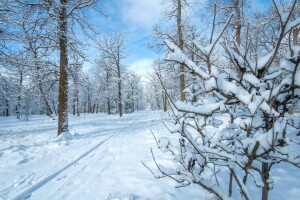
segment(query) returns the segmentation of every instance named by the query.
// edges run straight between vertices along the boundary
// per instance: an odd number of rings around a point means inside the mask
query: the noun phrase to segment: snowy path
[[[156,146],[149,130],[164,130],[161,120],[163,116],[161,112],[143,111],[120,118],[116,115],[110,116],[102,114],[81,116],[80,118],[70,117],[70,132],[75,134],[70,140],[61,140],[54,137],[55,133],[56,121],[52,121],[42,117],[35,117],[28,122],[21,122],[14,119],[1,119],[0,132],[0,178],[0,199],[108,199],[108,197],[140,197],[144,199],[180,199],[187,195],[185,191],[189,191],[191,199],[197,199],[205,193],[201,194],[200,188],[180,189],[175,189],[173,181],[165,180],[156,180],[140,162],[143,162],[153,166],[149,148]],[[160,162],[167,162],[163,155],[156,151],[160,158]]]
[[[102,141],[94,146],[90,149],[85,152],[77,158],[66,165],[62,168],[58,170],[36,183],[31,186],[23,191],[21,193],[11,199],[17,199],[15,200],[22,199],[28,199],[32,194],[34,192],[49,182],[53,180],[59,175],[67,170],[74,171],[74,170],[68,168],[76,168],[77,165],[84,160],[85,157],[92,153],[94,152],[92,151],[98,150],[101,145],[108,140],[112,138],[115,134]],[[60,180],[69,175],[66,175],[61,178],[58,178],[57,181],[61,181]],[[92,158],[95,154],[95,153],[91,155]],[[88,161],[89,160],[85,161],[83,162],[86,162],[87,164]]]
[[[160,153],[157,149],[150,131],[168,134],[161,120],[167,117],[161,112],[142,111],[119,118],[117,115],[108,116],[104,114],[94,115],[83,115],[79,118],[70,116],[70,131],[73,135],[72,139],[64,140],[55,137],[57,121],[50,120],[45,117],[37,116],[32,117],[29,122],[24,122],[11,118],[0,118],[0,199],[29,199],[34,200],[47,199],[51,200],[56,199],[68,200],[79,199],[98,199],[102,200],[113,199],[129,199],[133,200],[146,199],[180,200],[185,199],[209,199],[207,192],[194,185],[186,188],[175,188],[176,184],[168,179],[157,180],[152,175],[141,163],[147,164],[150,168],[155,169],[149,147],[153,147],[154,153],[158,162],[167,165],[171,165],[167,155]],[[280,166],[276,168],[273,173],[276,184],[270,195],[270,199],[287,199],[296,200],[300,191],[299,182],[300,173],[298,169]],[[259,192],[253,188],[253,199],[259,199]],[[227,181],[228,177],[224,177],[224,181]]]

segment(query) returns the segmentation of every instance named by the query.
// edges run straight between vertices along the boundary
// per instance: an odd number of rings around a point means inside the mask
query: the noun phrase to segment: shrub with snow
[[[223,34],[232,16],[228,20],[223,28],[207,46],[203,46],[194,41],[195,47],[194,51],[201,62],[195,63],[175,44],[169,40],[165,42],[170,51],[165,60],[184,64],[187,71],[197,76],[198,84],[197,91],[186,88],[187,96],[197,96],[197,101],[175,102],[170,98],[172,123],[166,126],[172,134],[179,134],[179,144],[172,143],[168,138],[161,138],[157,140],[158,147],[164,152],[169,152],[177,166],[175,169],[168,169],[155,162],[160,172],[154,176],[158,178],[168,177],[178,182],[180,187],[197,184],[211,193],[218,199],[224,199],[238,191],[243,199],[248,199],[252,198],[247,189],[254,184],[262,190],[262,199],[268,199],[268,193],[272,188],[274,183],[270,175],[273,165],[284,162],[300,167],[300,152],[294,149],[300,149],[300,122],[299,117],[287,113],[289,108],[297,105],[300,92],[300,47],[284,41],[290,40],[289,32],[300,23],[300,18],[291,19],[295,4],[288,12],[283,12],[278,5],[274,2],[280,26],[274,48],[268,52],[259,52],[248,45],[253,41],[247,36],[245,45],[239,45],[234,41],[220,41]],[[212,62],[213,51],[220,51],[228,60],[228,67],[222,70]],[[224,173],[228,173],[229,179],[229,190],[228,183],[223,181]],[[280,54],[284,43],[290,47],[285,49],[285,55]],[[236,191],[232,191],[232,184],[236,185]]]

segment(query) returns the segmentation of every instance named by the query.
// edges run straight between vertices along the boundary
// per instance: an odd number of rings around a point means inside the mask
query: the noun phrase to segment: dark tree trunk
[[[68,108],[67,104],[68,98],[68,79],[67,68],[68,64],[67,49],[67,15],[66,8],[67,0],[60,0],[61,5],[61,9],[59,13],[59,34],[60,56],[60,73],[59,82],[58,111],[58,135],[59,135],[65,132],[68,132]]]
[[[182,24],[181,17],[182,19],[182,12],[181,14],[182,5],[181,0],[177,0],[177,26],[178,40],[178,44],[180,49],[183,50],[183,45],[184,45],[183,41]],[[184,69],[184,65],[182,64],[180,64],[180,99],[181,101],[185,101],[186,98],[185,97],[184,88],[185,90],[185,82]]]
[[[74,90],[73,103],[73,113],[74,117],[75,115],[79,116],[80,115],[79,110],[79,93],[78,84],[79,80],[78,76],[80,75],[78,75],[80,67],[79,65],[75,65],[74,81],[74,85],[73,92]]]
[[[298,36],[300,31],[300,27],[297,28],[297,27],[293,29],[293,45],[297,45],[298,43]]]
[[[121,118],[123,114],[122,111],[122,95],[121,80],[121,71],[120,66],[121,68],[120,63],[120,53],[119,48],[121,47],[118,47],[118,53],[117,58],[118,58],[117,62],[117,66],[118,70],[117,68],[118,84],[118,104],[119,114]]]
[[[75,100],[74,100],[72,108],[73,108],[73,115],[75,116],[76,115],[76,111],[75,106],[76,108],[75,102],[76,104]]]
[[[96,112],[96,107],[97,103],[95,103],[93,104],[92,113],[95,114]]]
[[[84,102],[83,109],[83,113],[86,113],[86,102]]]
[[[165,113],[167,110],[167,94],[164,92],[162,92],[163,104],[163,108]]]
[[[90,90],[90,86],[88,86],[87,91],[88,94],[87,99],[87,112],[90,113],[91,113],[91,103]]]
[[[242,24],[241,5],[242,7],[241,3],[243,3],[239,0],[236,0],[234,3],[235,10],[236,14],[237,21],[236,22],[236,41],[239,46],[241,42],[241,34]]]
[[[268,196],[269,190],[270,190],[268,185],[269,173],[269,168],[268,163],[262,163],[262,176],[264,185],[262,189],[262,200],[268,200]]]
[[[5,104],[5,116],[8,117],[9,115],[9,102],[6,98],[5,102],[6,106]]]
[[[107,102],[107,112],[109,116],[111,114],[111,110],[110,101],[108,97]]]
[[[134,93],[133,88],[132,90],[131,95],[132,101],[132,105],[131,103],[132,108],[132,112],[136,111],[135,110],[135,106]]]
[[[52,104],[55,115],[57,116],[57,112],[55,102],[53,98],[52,100]]]
[[[123,114],[122,111],[122,100],[121,85],[121,80],[119,80],[118,83],[118,104],[119,114],[121,118]]]
[[[79,107],[79,99],[77,94],[76,98],[76,102],[75,107],[76,105],[75,109],[76,107],[76,112],[77,116],[80,116]]]
[[[17,98],[17,102],[16,111],[17,119],[20,119],[21,111],[21,98],[22,86],[23,78],[23,74],[21,71],[20,75],[19,86],[19,93]]]
[[[90,98],[89,105],[89,113],[93,113],[93,108],[92,103]]]
[[[96,107],[96,114],[98,114],[99,110],[99,104],[97,102]]]

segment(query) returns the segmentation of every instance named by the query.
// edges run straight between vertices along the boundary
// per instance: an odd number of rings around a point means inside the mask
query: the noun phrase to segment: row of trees
[[[5,63],[2,68],[0,84],[1,90],[1,116],[9,116],[13,115],[20,119],[26,118],[31,114],[40,114],[52,117],[57,116],[57,110],[58,68],[53,66],[53,74],[41,78],[39,82],[35,78],[34,70],[20,65],[20,68],[12,64]],[[99,58],[88,71],[83,71],[82,62],[70,60],[72,64],[68,71],[69,77],[69,89],[68,110],[75,115],[79,116],[82,113],[93,113],[106,112],[109,114],[120,113],[118,107],[119,103],[118,96],[118,79],[116,71],[114,71],[113,65],[104,61]],[[121,112],[130,113],[139,110],[144,109],[145,105],[143,94],[143,86],[140,77],[132,72],[124,68],[121,73],[122,87],[121,92],[122,96],[121,105]]]
[[[164,102],[166,94],[171,110],[171,124],[166,125],[170,132],[179,136],[177,142],[166,137],[155,139],[159,148],[171,156],[175,165],[170,169],[158,163],[153,155],[158,171],[149,168],[157,179],[167,177],[177,182],[180,188],[195,183],[213,195],[214,199],[225,199],[234,195],[244,199],[251,199],[252,195],[248,190],[254,186],[261,188],[261,196],[263,200],[267,200],[274,184],[270,174],[274,166],[280,163],[287,163],[300,168],[300,153],[291,149],[299,149],[300,141],[299,134],[300,126],[298,118],[291,114],[299,106],[300,84],[300,62],[299,31],[300,17],[298,0],[288,1],[281,5],[276,0],[265,12],[252,11],[250,2],[237,0],[223,1],[214,1],[209,5],[212,12],[211,34],[205,37],[200,37],[193,28],[189,28],[188,23],[180,24],[182,5],[188,5],[188,1],[176,0],[169,2],[174,6],[170,16],[177,16],[177,27],[181,26],[183,33],[178,29],[172,33],[155,28],[156,38],[163,39],[168,50],[166,57],[156,65],[156,76],[151,79],[153,84],[159,79],[160,86],[156,85],[164,94],[158,97],[158,102]],[[184,90],[179,87],[182,83],[182,66],[184,66]],[[175,77],[179,80],[174,88],[171,81]],[[173,67],[177,68],[172,74],[167,71]],[[186,95],[182,99],[181,91]],[[223,179],[228,176],[228,183]]]
[[[46,0],[38,0],[32,1],[22,0],[0,1],[0,47],[0,115],[5,116],[15,115],[19,118],[27,118],[31,114],[44,114],[50,117],[58,116],[58,135],[64,132],[68,132],[68,109],[75,115],[80,115],[80,113],[95,113],[100,112],[119,113],[121,117],[123,112],[129,113],[144,108],[143,91],[140,78],[132,72],[128,71],[122,62],[126,55],[125,49],[126,41],[125,34],[117,33],[97,39],[97,34],[93,25],[88,22],[85,10],[94,8],[99,13],[96,0],[77,0],[73,1],[65,0],[50,1]],[[93,62],[90,70],[83,69],[83,63],[86,61],[84,51],[86,45],[82,41],[85,36],[96,43],[99,50],[99,59]]]

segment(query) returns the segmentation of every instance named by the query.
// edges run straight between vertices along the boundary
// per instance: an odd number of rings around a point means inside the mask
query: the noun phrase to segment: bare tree
[[[74,33],[73,28],[74,24],[79,24],[80,27],[84,29],[89,29],[91,28],[90,24],[86,22],[84,13],[81,11],[84,9],[90,7],[98,1],[96,0],[76,0],[72,1],[68,0],[57,0],[53,1],[49,0],[37,0],[33,2],[25,0],[14,0],[21,5],[30,7],[33,11],[34,9],[38,15],[44,15],[48,16],[48,22],[50,23],[55,22],[59,30],[53,32],[57,34],[57,40],[59,52],[59,76],[58,115],[58,135],[68,132],[68,104],[67,106],[68,98],[68,71],[67,73],[68,65],[68,48],[74,48],[68,40],[71,40],[70,35]],[[68,22],[73,22],[69,24]]]
[[[114,68],[113,69],[114,73],[116,74],[117,80],[118,102],[118,109],[120,117],[123,115],[122,96],[122,74],[125,68],[125,67],[122,63],[122,59],[126,58],[125,47],[126,39],[124,33],[120,32],[117,32],[112,34],[108,35],[105,36],[100,39],[98,43],[98,47],[103,57],[103,58],[107,59]]]

